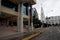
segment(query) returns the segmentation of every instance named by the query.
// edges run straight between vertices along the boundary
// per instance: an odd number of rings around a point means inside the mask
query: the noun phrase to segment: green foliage
[[[36,24],[42,24],[42,23],[39,19],[35,18],[37,19],[33,19],[33,23]]]
[[[33,17],[33,23],[35,27],[41,27],[42,23],[37,17],[36,19],[34,15]]]

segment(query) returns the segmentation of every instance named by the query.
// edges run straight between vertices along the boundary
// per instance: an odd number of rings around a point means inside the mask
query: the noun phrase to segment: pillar
[[[18,7],[18,20],[17,20],[18,32],[22,33],[23,31],[23,11],[22,6],[23,8],[23,3],[21,2]]]
[[[0,1],[0,6],[1,8],[1,0]],[[1,15],[1,11],[0,13]],[[0,9],[0,10],[1,10],[2,9]]]
[[[4,20],[4,24],[6,27],[7,23],[6,25],[6,20]]]
[[[7,20],[7,26],[9,26],[9,20]]]
[[[31,31],[30,27],[31,29],[30,24],[30,18],[28,20],[28,29],[29,33]],[[30,17],[30,13],[29,8],[28,6],[28,16]]]
[[[11,25],[13,26],[13,20]]]
[[[0,8],[1,6],[1,0],[0,1]]]
[[[32,5],[30,5],[30,23],[31,29],[33,32],[33,18],[32,9]]]
[[[1,10],[1,1],[3,0],[0,0],[0,12]],[[0,24],[2,24],[1,21]],[[1,15],[1,11],[0,13]]]
[[[27,3],[26,5],[26,16],[27,14],[30,18],[29,8]],[[28,21],[28,29],[27,29],[29,33],[30,31],[30,19],[26,20]]]

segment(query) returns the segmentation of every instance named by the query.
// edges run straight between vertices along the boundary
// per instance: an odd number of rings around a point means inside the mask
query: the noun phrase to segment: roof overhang
[[[32,5],[36,4],[36,0],[23,0],[23,3],[27,3]],[[16,4],[18,4],[22,1],[19,0],[9,0]]]

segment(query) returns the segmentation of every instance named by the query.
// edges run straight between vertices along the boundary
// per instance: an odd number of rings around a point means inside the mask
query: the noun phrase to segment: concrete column
[[[5,24],[6,25],[7,25],[6,22],[7,23],[5,19]]]
[[[1,0],[0,1],[0,8],[1,6]]]
[[[13,26],[13,20],[11,25]]]
[[[23,8],[23,3],[21,2],[18,7],[18,20],[17,20],[18,32],[22,33],[23,31],[23,11],[22,6]]]
[[[4,19],[3,23],[5,27],[6,24],[6,21]]]
[[[33,32],[33,20],[32,9],[32,5],[30,5],[30,21],[31,29]]]
[[[29,9],[28,5],[26,5],[26,15],[30,16]],[[30,31],[30,19],[28,19],[28,29],[27,29],[29,33]]]
[[[1,0],[0,1],[0,8],[1,8]],[[1,15],[1,11],[0,13]],[[1,9],[0,9],[0,10],[1,10]]]
[[[28,21],[28,31],[30,32],[31,31],[30,28],[30,19]],[[28,6],[28,16],[30,17],[30,13],[29,8]]]
[[[7,27],[9,24],[9,20],[7,20]]]
[[[43,28],[43,24],[42,22],[41,28]]]

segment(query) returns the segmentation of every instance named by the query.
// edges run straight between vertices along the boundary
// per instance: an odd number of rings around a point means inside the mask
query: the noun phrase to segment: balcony
[[[23,19],[24,18],[28,20],[30,19],[30,17],[26,15],[23,15]]]
[[[36,4],[36,0],[23,0],[23,3],[33,4],[32,5]],[[22,1],[19,0],[9,0],[16,4],[20,4],[18,3]]]
[[[4,13],[5,13],[17,16],[17,13],[19,13],[15,11],[6,7],[2,6],[0,9],[2,9],[0,11]]]

